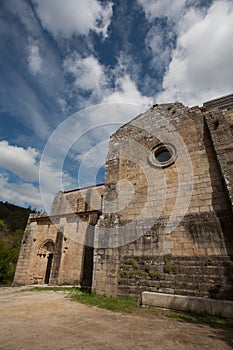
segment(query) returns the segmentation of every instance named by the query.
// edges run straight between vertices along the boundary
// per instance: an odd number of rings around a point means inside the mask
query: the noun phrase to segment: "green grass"
[[[217,127],[218,127],[221,121],[221,119],[217,117],[215,118],[214,118],[213,122],[216,128]]]
[[[120,312],[129,313],[133,311],[133,310],[137,308],[137,298],[118,296],[120,297],[113,297],[105,295],[106,294],[102,295],[94,293],[89,293],[87,290],[76,287],[53,287],[47,286],[49,287],[35,287],[29,290],[34,291],[55,291],[55,292],[59,291],[68,292],[71,300],[76,301],[89,306],[94,306],[105,309],[110,310],[114,312]]]
[[[120,312],[129,313],[133,311],[133,309],[137,308],[137,298],[118,296],[120,297],[113,297],[105,295],[100,295],[95,293],[91,293],[83,292],[77,290],[72,292],[70,296],[72,300],[77,301],[83,304],[90,306],[94,306],[105,309],[110,310],[114,312]]]
[[[139,266],[136,260],[132,258],[128,258],[127,260],[126,258],[125,264],[127,265],[131,265],[135,268],[133,269],[137,269],[138,271],[139,267]]]
[[[177,313],[179,312],[166,314],[166,317],[170,318],[174,318],[182,320],[186,322],[200,324],[204,324],[214,328],[219,328],[227,330],[228,329],[233,329],[233,319],[228,319],[221,316],[222,315],[216,316],[211,316],[207,314],[204,312],[194,312],[190,311],[186,313]]]

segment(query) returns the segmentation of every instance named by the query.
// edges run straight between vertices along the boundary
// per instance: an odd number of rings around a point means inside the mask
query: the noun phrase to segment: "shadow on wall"
[[[206,152],[209,162],[209,171],[214,191],[213,190],[212,197],[212,204],[219,222],[220,227],[222,232],[225,244],[226,249],[229,256],[229,261],[226,261],[223,263],[224,271],[223,273],[226,286],[222,291],[222,284],[219,284],[214,288],[209,291],[211,298],[224,299],[229,299],[233,300],[233,241],[232,237],[233,233],[233,219],[231,207],[231,203],[226,186],[217,157],[214,147],[209,129],[205,120],[204,125],[204,141]]]
[[[81,280],[81,287],[87,288],[91,288],[92,284],[93,266],[93,258],[94,250],[93,246],[94,242],[94,232],[95,226],[89,223],[91,222],[89,221],[87,228],[84,244],[83,257],[82,277]],[[91,209],[91,190],[87,190],[85,200],[85,211],[90,211]]]
[[[231,203],[225,183],[224,179],[222,175],[221,170],[216,154],[209,130],[206,121],[204,121],[204,143],[206,150],[207,157],[209,162],[209,171],[213,188],[212,199],[212,204],[217,217],[218,217],[220,226],[222,231],[228,255],[232,258],[233,252],[233,241],[232,237],[233,229],[233,218],[231,208]]]

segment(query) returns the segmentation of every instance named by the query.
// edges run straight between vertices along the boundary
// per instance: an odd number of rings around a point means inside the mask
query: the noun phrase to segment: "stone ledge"
[[[233,318],[233,301],[219,300],[205,298],[184,296],[178,295],[174,295],[161,293],[149,292],[142,292],[142,305],[147,306],[151,306],[176,310],[181,311],[207,312],[207,314],[214,315],[220,314],[225,317]]]

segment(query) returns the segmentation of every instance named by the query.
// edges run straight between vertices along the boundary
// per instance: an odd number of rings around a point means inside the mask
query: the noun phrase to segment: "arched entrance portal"
[[[55,250],[55,245],[53,241],[51,240],[47,240],[43,242],[39,250],[38,254],[40,257],[47,258],[46,271],[45,269],[44,282],[45,284],[49,284],[50,277],[52,265],[53,258]]]

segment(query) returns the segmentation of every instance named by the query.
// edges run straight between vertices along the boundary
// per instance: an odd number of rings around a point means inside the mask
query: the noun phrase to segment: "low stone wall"
[[[233,300],[233,260],[228,256],[196,256],[190,257],[186,256],[180,257],[174,257],[169,255],[155,257],[149,256],[134,257],[126,256],[121,260],[120,268],[118,274],[118,286],[119,294],[124,295],[132,295],[137,296],[144,291],[182,295],[218,299]]]
[[[142,292],[142,305],[147,306],[151,306],[170,309],[181,311],[205,312],[211,315],[221,315],[225,317],[233,318],[233,301],[228,301],[222,300],[222,301],[211,299],[191,297],[186,296],[163,294],[164,293]]]

